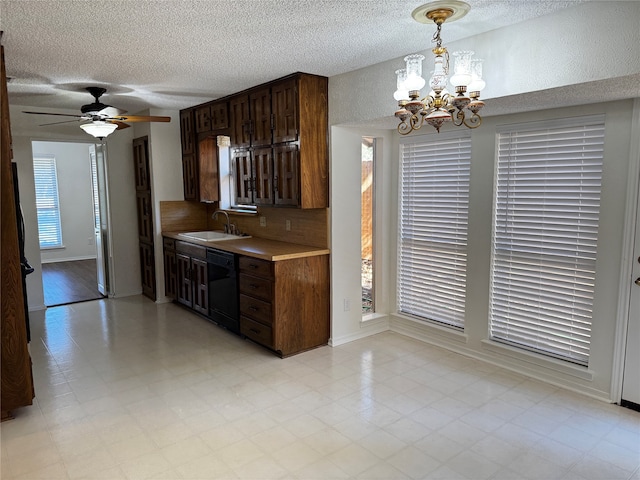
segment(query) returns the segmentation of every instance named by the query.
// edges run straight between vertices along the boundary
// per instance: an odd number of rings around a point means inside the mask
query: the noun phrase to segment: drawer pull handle
[[[249,287],[253,289],[258,289],[259,287],[258,285],[254,284],[250,284]]]
[[[253,306],[251,306],[250,305],[249,310],[254,311],[258,311],[258,308]]]
[[[260,334],[260,331],[254,328],[250,328],[250,331],[257,334]]]
[[[258,267],[258,265],[254,264],[250,264],[249,267],[255,269],[259,268]]]

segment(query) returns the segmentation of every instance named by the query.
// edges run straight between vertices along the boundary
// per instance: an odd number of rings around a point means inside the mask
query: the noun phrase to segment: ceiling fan
[[[126,122],[169,122],[171,117],[165,116],[152,116],[124,115],[126,111],[101,103],[99,99],[106,92],[106,88],[96,87],[86,87],[86,89],[96,100],[92,103],[84,105],[80,109],[81,115],[42,112],[24,111],[22,112],[28,114],[50,115],[76,118],[76,120],[68,120],[44,124],[39,126],[53,125],[87,120],[91,121],[79,125],[81,129],[97,138],[102,139],[110,134],[114,131],[130,127]]]

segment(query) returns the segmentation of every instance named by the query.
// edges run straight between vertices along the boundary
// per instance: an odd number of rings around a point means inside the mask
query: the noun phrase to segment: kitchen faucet
[[[213,213],[212,218],[213,220],[217,220],[217,215],[220,213],[224,214],[226,218],[226,223],[224,226],[224,232],[227,233],[232,233],[235,229],[235,225],[230,223],[230,221],[229,216],[227,212],[223,210],[217,210]]]

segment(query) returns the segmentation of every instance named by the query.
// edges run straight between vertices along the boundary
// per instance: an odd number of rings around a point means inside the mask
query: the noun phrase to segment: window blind
[[[62,246],[62,234],[61,230],[58,188],[55,157],[51,156],[40,156],[33,159],[34,169],[34,176],[40,248],[53,248]]]
[[[97,230],[101,228],[100,219],[99,196],[98,186],[97,171],[97,163],[95,155],[91,155],[91,161],[90,165],[91,175],[92,193],[93,201],[94,225],[94,229]]]
[[[454,135],[441,134],[425,140],[424,137],[408,138],[406,142],[401,144],[400,226],[398,288],[398,310],[403,313],[464,329],[466,282],[468,206],[471,139],[469,134],[462,136],[456,131]]]
[[[604,137],[604,117],[565,120],[553,126],[505,130],[498,133],[497,171],[494,222],[490,314],[490,334],[493,339],[584,365],[588,364],[590,343],[599,217]]]

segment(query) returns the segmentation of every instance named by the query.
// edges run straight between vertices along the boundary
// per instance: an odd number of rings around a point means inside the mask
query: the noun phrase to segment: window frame
[[[583,366],[588,366],[590,346],[601,201],[604,154],[605,123],[604,114],[549,121],[507,125],[497,128],[490,275],[488,333],[490,340],[523,350]],[[505,166],[507,154],[500,147],[509,142],[506,136],[521,138],[520,165]],[[534,228],[528,223],[533,217],[526,217],[527,208],[540,212],[546,219]],[[507,241],[507,228],[512,231],[515,247],[510,250],[501,245]],[[570,191],[567,185],[581,178],[585,180]],[[577,139],[581,129],[583,133],[582,154]],[[572,263],[576,267],[572,282],[569,278]],[[572,290],[574,302],[565,300]],[[504,178],[505,167],[510,173],[508,181]],[[511,207],[507,207],[506,194],[511,200]],[[541,139],[546,135],[551,139],[546,143]],[[522,173],[511,173],[515,169],[520,168]],[[542,240],[546,235],[554,241]],[[573,239],[574,248],[566,238]],[[537,188],[542,192],[535,198]],[[583,163],[579,172],[579,158]],[[594,147],[588,142],[593,137]],[[575,148],[575,153],[570,153],[569,148]],[[567,230],[561,230],[564,221]],[[517,148],[510,145],[511,153]]]
[[[469,213],[469,198],[471,174],[471,153],[472,145],[471,132],[467,130],[419,136],[411,136],[401,139],[399,156],[400,160],[399,178],[397,287],[397,312],[425,322],[431,323],[458,331],[464,331],[466,311],[466,290]],[[405,177],[410,174],[405,171],[406,154],[404,150],[408,145],[426,151],[430,149],[435,151],[427,165],[438,176],[428,182],[440,186],[443,180],[458,186],[455,194],[441,189],[435,192],[434,200],[454,214],[456,222],[439,218],[431,203],[432,212],[421,228],[437,226],[439,241],[431,234],[432,253],[421,253],[419,247],[406,244],[405,235],[407,228],[404,218],[410,213],[405,211],[406,193]],[[425,265],[416,264],[412,274],[408,275],[407,268],[415,263],[408,258],[412,255],[408,250],[415,247],[416,263],[424,259]],[[429,285],[421,285],[419,278],[426,269],[430,270]],[[428,302],[429,298],[435,298],[438,302]],[[440,248],[440,253],[436,253],[434,246]]]
[[[47,250],[64,248],[61,218],[61,210],[59,198],[59,188],[56,159],[54,154],[38,154],[33,156],[34,180],[39,242],[40,250]],[[42,217],[46,210],[52,218],[47,220]],[[39,181],[41,175],[48,176]],[[48,188],[50,191],[43,191],[43,188]]]

